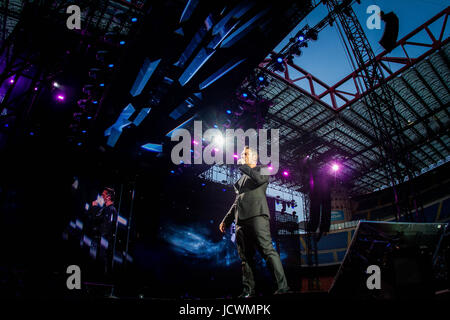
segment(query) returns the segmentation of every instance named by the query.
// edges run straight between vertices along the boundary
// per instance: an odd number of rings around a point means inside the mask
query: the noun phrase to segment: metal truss
[[[27,19],[30,15],[30,11],[36,10],[43,23],[49,23],[65,28],[65,22],[67,18],[66,10],[68,6],[74,4],[73,1],[61,1],[49,0],[32,2],[28,1],[10,0],[5,2],[0,6],[1,22],[3,26],[1,35],[0,58],[0,65],[2,69],[0,76],[0,85],[6,81],[10,81],[7,91],[0,99],[0,110],[2,114],[2,121],[11,121],[7,119],[14,119],[15,125],[27,127],[34,103],[43,90],[48,89],[55,78],[63,72],[65,57],[61,55],[49,64],[43,64],[42,59],[44,55],[40,48],[32,48],[24,45],[23,39],[30,35],[32,27]],[[113,50],[120,46],[104,39],[107,33],[115,33],[125,38],[133,26],[132,16],[139,20],[143,15],[143,6],[146,1],[81,1],[77,4],[83,12],[81,30],[71,30],[84,41],[80,41],[77,48],[72,47],[66,49],[75,52],[84,52],[87,56],[88,48],[109,48]],[[25,86],[18,88],[17,84],[22,77],[28,79]],[[79,122],[79,118],[74,116],[74,122]],[[77,124],[72,123],[70,127],[74,128]],[[10,94],[15,91],[14,97]]]
[[[449,115],[448,56],[449,39],[444,32],[448,18],[449,8],[443,11],[397,42],[397,49],[390,53],[384,52],[359,66],[356,71],[346,77],[335,85],[330,86],[300,67],[289,61],[284,60],[284,72],[274,71],[270,67],[270,58],[263,61],[254,73],[266,72],[269,84],[258,93],[274,103],[267,116],[268,126],[275,126],[281,129],[280,149],[292,151],[280,161],[282,165],[295,167],[299,158],[316,154],[315,160],[322,166],[332,154],[338,154],[345,160],[341,174],[346,181],[353,181],[352,194],[371,192],[390,184],[404,181],[406,169],[419,174],[425,169],[445,160],[449,153],[448,122]],[[390,170],[385,169],[386,161],[382,153],[384,139],[380,139],[378,129],[372,125],[376,119],[387,126],[390,140],[403,146],[404,153],[409,153],[407,169],[400,162],[395,179],[388,178]],[[370,109],[371,103],[368,96],[374,93],[379,95],[388,90],[388,101],[394,101],[395,108],[383,111]],[[362,84],[364,71],[371,62],[378,65],[377,74],[384,80],[368,85]],[[414,36],[421,32],[425,33],[430,40],[420,43],[414,40]],[[354,85],[354,90],[349,89],[349,84]],[[386,83],[385,89],[379,88]],[[433,33],[429,26],[433,24]],[[389,69],[387,63],[394,66]],[[413,49],[422,48],[421,52]],[[397,52],[403,52],[403,56]]]
[[[268,58],[259,64],[260,70],[270,74],[292,85],[301,92],[305,93],[314,98],[316,101],[333,110],[341,111],[366,95],[379,88],[380,84],[376,84],[373,88],[368,88],[360,85],[359,80],[365,77],[363,68],[359,67],[353,72],[342,79],[335,84],[330,86],[293,62],[283,61],[285,71],[273,71],[268,67],[273,63],[272,58]],[[402,55],[395,55],[385,50],[373,59],[380,65],[384,72],[386,81],[394,78],[412,66],[421,61],[435,51],[440,49],[450,41],[450,37],[444,38],[450,8],[448,7],[437,15],[420,26],[397,42],[396,46],[402,49]],[[430,25],[437,21],[444,16],[444,18],[441,23],[440,30],[437,36],[430,30]],[[431,43],[427,41],[416,42],[411,39],[422,31],[425,31]],[[394,72],[386,63],[395,63],[397,68]],[[364,68],[367,68],[373,61],[365,61]],[[419,52],[416,48],[429,48],[424,52]],[[273,57],[279,53],[272,52]],[[300,85],[306,82],[306,86]]]

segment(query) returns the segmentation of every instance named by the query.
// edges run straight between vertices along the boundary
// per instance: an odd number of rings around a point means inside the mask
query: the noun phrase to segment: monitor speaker
[[[447,225],[443,223],[411,223],[389,222],[365,222],[361,221],[358,225],[343,261],[337,273],[329,293],[338,296],[349,296],[359,298],[371,297],[376,298],[407,298],[432,297],[437,289],[437,284],[434,272],[436,256]]]

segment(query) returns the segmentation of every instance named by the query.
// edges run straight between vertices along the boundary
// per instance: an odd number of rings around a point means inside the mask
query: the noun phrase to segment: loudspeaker
[[[314,181],[314,185],[310,187],[310,220],[308,226],[308,231],[312,232],[316,232],[319,227],[319,233],[328,232],[330,228],[331,216],[331,193],[329,179],[325,176],[318,176]]]
[[[361,221],[358,225],[343,261],[337,273],[329,293],[341,297],[376,298],[405,298],[432,297],[437,288],[433,268],[433,257],[437,251],[438,244],[446,228],[446,223],[411,223],[389,222],[375,222]],[[381,285],[378,289],[371,286],[377,282]]]
[[[394,48],[397,41],[398,34],[399,30],[399,20],[397,16],[392,12],[385,14],[381,11],[381,18],[385,23],[385,29],[382,37],[379,42],[381,46],[389,52]]]

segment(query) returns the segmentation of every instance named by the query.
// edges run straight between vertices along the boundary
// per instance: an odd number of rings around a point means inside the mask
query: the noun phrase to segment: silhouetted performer
[[[98,258],[103,265],[105,274],[108,274],[111,270],[114,239],[114,232],[115,222],[117,218],[117,211],[114,205],[115,192],[113,188],[105,188],[101,194],[104,204],[101,208],[97,200],[92,203],[93,207],[95,208],[94,213],[94,226],[95,240],[97,244],[98,252]]]
[[[257,162],[257,153],[248,147],[245,147],[238,164],[244,162],[238,169],[243,173],[241,177],[234,185],[237,196],[231,208],[225,216],[219,227],[220,231],[224,233],[234,220],[236,223],[236,239],[237,249],[242,262],[242,271],[243,291],[239,298],[247,298],[255,296],[255,286],[254,275],[255,267],[254,256],[257,249],[270,267],[276,280],[278,288],[274,294],[279,294],[286,293],[289,289],[279,255],[273,247],[271,238],[269,221],[270,215],[266,197],[266,191],[268,184],[269,176],[260,174],[261,166],[256,166]]]

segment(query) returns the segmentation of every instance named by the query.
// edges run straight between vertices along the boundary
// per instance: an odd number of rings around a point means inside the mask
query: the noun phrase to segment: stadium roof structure
[[[378,145],[363,97],[370,92],[360,85],[361,70],[357,69],[334,85],[330,86],[292,62],[283,61],[284,71],[274,71],[269,68],[272,59],[268,58],[254,70],[256,76],[265,72],[268,84],[256,93],[257,97],[273,102],[265,117],[264,128],[280,128],[280,168],[291,168],[289,181],[284,181],[285,186],[298,190],[302,187],[302,178],[296,169],[301,161],[307,157],[323,168],[333,161],[339,161],[342,169],[338,172],[343,181],[350,182],[352,194],[364,194],[390,186],[383,164],[377,160]],[[450,9],[448,8],[437,15],[397,42],[396,47],[391,53],[384,51],[376,57],[384,70],[387,83],[394,93],[395,110],[398,114],[401,122],[401,131],[407,144],[407,150],[411,157],[414,174],[418,175],[449,160],[450,93],[449,89],[450,77],[449,63],[450,51],[449,36],[445,31]],[[429,41],[416,42],[414,37],[420,33],[426,34]],[[432,32],[431,24],[440,26],[436,32]],[[246,89],[248,82],[242,84],[242,90]]]
[[[69,6],[74,4],[82,8],[81,17],[83,29],[93,30],[107,32],[117,31],[121,34],[128,34],[133,21],[128,18],[137,17],[141,17],[143,14],[142,10],[145,2],[144,0],[137,0],[129,1],[125,0],[105,1],[70,1],[66,0],[60,1],[55,1],[52,0],[48,1],[49,10],[54,11],[69,17],[66,11]],[[13,31],[20,19],[24,6],[29,1],[21,0],[4,0],[0,6],[0,43],[3,43]]]

